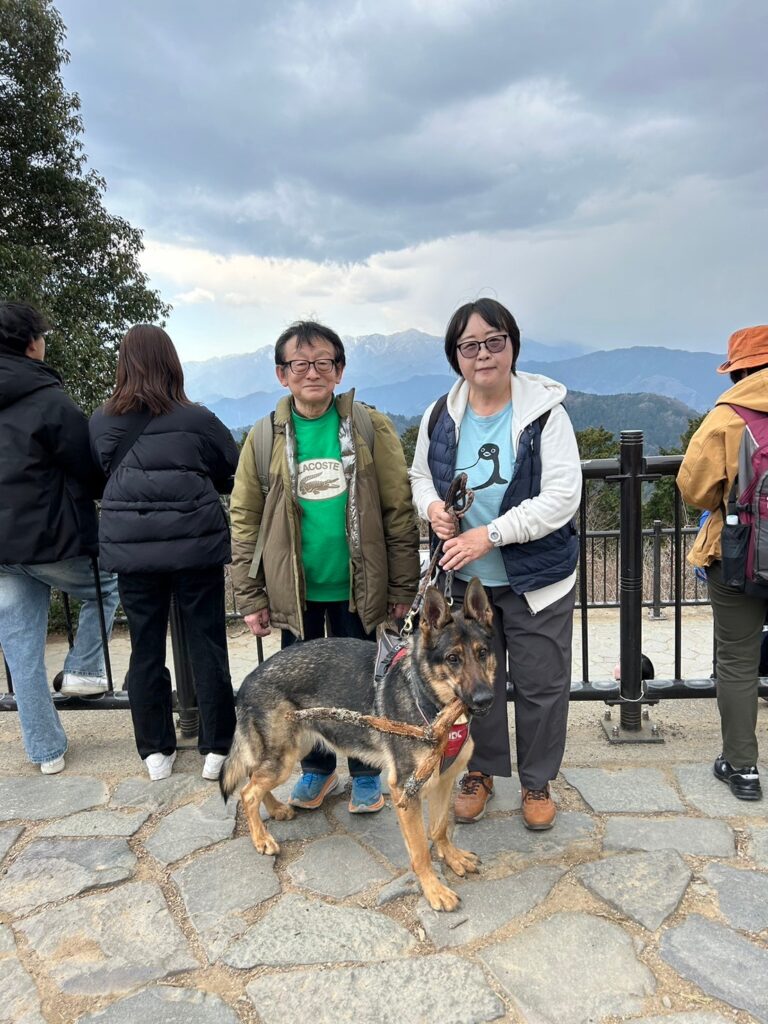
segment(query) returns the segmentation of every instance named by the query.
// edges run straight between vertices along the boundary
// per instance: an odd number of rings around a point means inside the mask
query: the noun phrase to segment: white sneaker
[[[65,767],[65,759],[63,754],[61,756],[52,760],[40,763],[40,769],[43,774],[50,775],[57,774],[63,771]]]
[[[172,767],[177,755],[175,750],[169,755],[165,755],[159,752],[148,755],[145,759],[145,763],[149,776],[152,781],[159,781],[170,777],[172,772]]]
[[[70,673],[64,673],[60,692],[66,696],[84,696],[101,694],[108,691],[108,681],[106,677],[82,675]]]
[[[227,755],[212,753],[207,753],[202,771],[202,778],[208,780],[214,781],[219,779],[223,763]]]

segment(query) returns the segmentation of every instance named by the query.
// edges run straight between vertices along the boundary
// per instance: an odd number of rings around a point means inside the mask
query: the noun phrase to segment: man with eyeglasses
[[[379,411],[354,402],[354,391],[334,396],[345,369],[345,351],[338,334],[321,324],[302,320],[282,332],[275,345],[276,376],[290,394],[279,401],[274,412],[253,427],[243,446],[231,499],[233,555],[232,571],[238,607],[254,636],[269,635],[271,626],[281,628],[281,647],[329,635],[374,640],[375,627],[388,616],[404,617],[416,592],[419,577],[418,532],[402,446],[390,420]],[[295,806],[314,810],[338,785],[335,754],[318,745],[302,762],[302,773],[289,800]],[[376,812],[384,806],[378,769],[349,757],[352,790],[349,807],[352,813]]]

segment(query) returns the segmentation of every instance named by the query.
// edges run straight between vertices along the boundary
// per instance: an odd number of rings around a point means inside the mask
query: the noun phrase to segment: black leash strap
[[[468,478],[466,473],[461,473],[454,478],[447,492],[444,509],[454,517],[458,528],[459,522],[471,505],[474,499],[474,492],[466,486]],[[407,637],[412,633],[415,619],[422,607],[426,590],[429,585],[442,552],[443,546],[443,540],[438,540],[428,566],[422,577],[416,596],[410,609],[406,616],[400,633],[400,637]],[[445,597],[448,603],[452,603],[451,590],[453,575],[453,570],[446,573]]]

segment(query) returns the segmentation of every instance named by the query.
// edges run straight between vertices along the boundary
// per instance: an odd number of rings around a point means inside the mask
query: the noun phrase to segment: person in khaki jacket
[[[291,393],[279,401],[273,414],[253,426],[243,446],[231,498],[233,557],[232,570],[238,607],[251,631],[258,636],[268,635],[272,626],[282,629],[281,646],[325,636],[326,624],[331,635],[373,640],[376,626],[388,616],[404,617],[415,595],[419,578],[418,533],[403,450],[391,421],[384,414],[354,401],[354,391],[333,396],[345,368],[345,351],[338,334],[317,322],[295,322],[277,340],[275,348],[276,378]],[[318,745],[302,762],[302,775],[294,787],[290,803],[313,810],[338,786],[335,754]],[[383,805],[378,769],[349,757],[352,791],[349,808],[354,813],[379,811]]]
[[[718,373],[729,374],[734,386],[721,395],[690,441],[676,482],[685,502],[710,512],[687,559],[695,567],[706,568],[717,644],[717,695],[724,749],[714,762],[714,776],[728,784],[734,796],[743,800],[758,800],[762,795],[757,765],[758,749],[756,736],[758,681],[762,629],[768,609],[768,590],[762,592],[758,586],[747,584],[746,592],[724,585],[721,568],[721,539],[725,506],[739,467],[739,454],[746,421],[732,408],[733,404],[768,414],[768,324],[736,331],[729,340],[727,360],[718,368]]]

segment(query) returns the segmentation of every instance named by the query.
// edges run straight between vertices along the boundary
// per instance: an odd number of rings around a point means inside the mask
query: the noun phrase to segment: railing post
[[[620,726],[627,731],[640,731],[642,727],[640,698],[642,694],[641,668],[642,616],[642,545],[641,516],[642,510],[641,477],[643,473],[643,432],[638,430],[627,430],[620,433],[620,475],[621,479],[620,506],[620,658],[621,685]]]
[[[656,519],[653,523],[653,567],[652,590],[652,607],[651,618],[656,619],[661,619],[663,615],[661,608],[661,554],[662,524],[660,520]]]
[[[177,699],[177,710],[179,718],[179,727],[183,736],[197,736],[199,722],[194,682],[183,620],[179,612],[175,594],[171,597],[170,614],[170,625]]]

